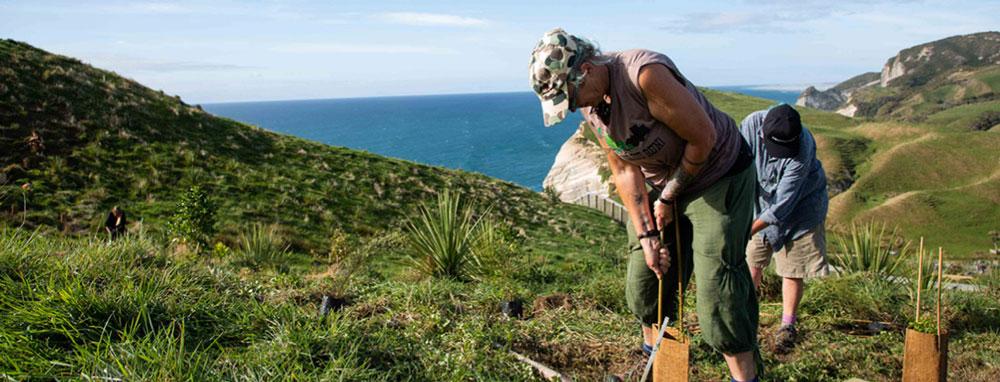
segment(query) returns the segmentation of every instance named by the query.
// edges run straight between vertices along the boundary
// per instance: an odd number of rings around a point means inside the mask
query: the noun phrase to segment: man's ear
[[[588,72],[594,68],[594,65],[588,61],[585,62],[580,65],[581,72]]]

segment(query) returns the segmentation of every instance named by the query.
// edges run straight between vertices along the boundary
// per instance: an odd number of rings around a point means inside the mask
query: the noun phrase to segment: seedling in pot
[[[930,318],[922,318],[920,306],[921,282],[923,263],[923,239],[921,238],[918,264],[917,287],[914,318],[910,323],[905,337],[903,371],[903,382],[943,381],[947,380],[947,350],[948,336],[941,328],[941,292],[943,281],[943,249],[939,248],[937,272],[936,322],[932,322]]]

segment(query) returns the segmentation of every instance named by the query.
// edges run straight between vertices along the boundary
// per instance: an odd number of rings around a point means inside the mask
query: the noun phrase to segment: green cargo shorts
[[[681,198],[678,205],[682,213],[681,218],[664,229],[665,243],[671,254],[671,266],[664,278],[663,309],[666,316],[675,322],[678,281],[676,248],[674,244],[675,230],[672,224],[680,224],[683,262],[682,283],[685,290],[693,270],[696,284],[696,309],[704,341],[715,349],[728,355],[757,349],[758,306],[745,255],[753,213],[755,186],[755,170],[752,165],[740,172],[723,178],[701,193]],[[629,255],[626,284],[626,300],[630,309],[645,327],[657,322],[657,303],[658,281],[654,273],[646,266],[644,254],[630,220],[627,225],[629,238]],[[648,200],[655,201],[658,195],[651,193]]]

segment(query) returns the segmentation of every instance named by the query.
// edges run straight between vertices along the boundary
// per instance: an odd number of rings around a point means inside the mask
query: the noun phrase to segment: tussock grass
[[[899,237],[897,227],[888,232],[887,224],[871,223],[853,224],[846,228],[846,233],[834,236],[838,251],[833,253],[832,262],[843,273],[866,273],[876,277],[898,276],[902,270],[900,266],[909,257],[910,242],[903,240]]]
[[[289,246],[284,241],[274,226],[265,226],[257,224],[251,227],[248,231],[241,234],[239,238],[239,247],[236,251],[235,255],[236,261],[242,264],[257,268],[267,265],[271,265],[279,263],[287,257],[289,253]]]
[[[435,204],[421,206],[418,218],[408,221],[406,239],[410,250],[410,264],[417,271],[426,276],[464,279],[479,271],[481,263],[476,248],[481,229],[482,216],[476,216],[473,208],[463,203],[462,198],[447,191],[439,195]]]

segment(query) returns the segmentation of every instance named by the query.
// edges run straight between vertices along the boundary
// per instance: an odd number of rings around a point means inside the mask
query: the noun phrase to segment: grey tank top
[[[666,66],[687,89],[708,116],[716,132],[716,141],[708,159],[691,184],[682,192],[682,196],[692,195],[704,190],[724,176],[735,162],[740,150],[740,135],[735,122],[731,117],[714,107],[698,89],[680,73],[673,62],[665,55],[647,50],[638,49],[607,53],[613,58],[609,65],[610,119],[606,125],[598,115],[596,108],[581,108],[581,112],[594,130],[595,136],[606,142],[619,158],[628,163],[637,165],[641,168],[646,180],[658,188],[662,188],[680,163],[686,142],[665,124],[653,117],[648,108],[648,104],[638,85],[639,69],[650,64],[660,64]]]

